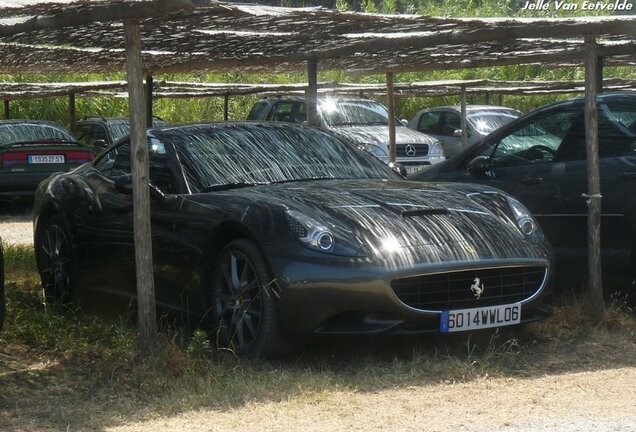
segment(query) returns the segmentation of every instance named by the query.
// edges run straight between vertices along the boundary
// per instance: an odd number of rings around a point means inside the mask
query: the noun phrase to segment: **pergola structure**
[[[391,119],[394,114],[394,74],[400,72],[520,64],[569,64],[585,66],[585,112],[588,170],[590,297],[594,315],[600,317],[603,311],[600,263],[600,192],[596,97],[601,82],[603,65],[634,65],[636,22],[632,16],[581,18],[534,18],[470,19],[340,12],[319,8],[282,8],[224,3],[207,0],[12,0],[0,2],[0,73],[53,73],[127,71],[130,105],[135,241],[141,351],[150,351],[155,330],[154,290],[150,236],[147,145],[144,130],[147,114],[142,76],[152,83],[152,76],[169,72],[216,71],[268,72],[277,71],[307,71],[308,123],[316,124],[317,68],[355,71],[359,73],[386,73],[388,106]],[[390,134],[390,153],[395,156],[395,138],[393,130]],[[462,90],[462,106],[467,94]]]

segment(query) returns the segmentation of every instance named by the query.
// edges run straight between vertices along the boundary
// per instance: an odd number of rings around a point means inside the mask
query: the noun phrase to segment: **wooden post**
[[[604,57],[602,56],[597,56],[596,63],[596,78],[597,92],[602,94],[603,90],[603,86],[604,64]]]
[[[4,101],[4,119],[10,119],[10,101],[6,99]]]
[[[131,154],[133,185],[133,217],[136,271],[139,336],[139,348],[142,356],[148,356],[154,349],[156,345],[157,329],[153,265],[151,231],[151,222],[149,187],[149,174],[148,149],[146,133],[146,104],[144,98],[143,73],[141,51],[140,27],[138,22],[126,21],[124,25],[127,76],[129,100],[129,115],[131,130]]]
[[[70,93],[69,96],[69,126],[70,130],[74,135],[76,132],[76,110],[75,97],[75,93]]]
[[[601,197],[599,163],[598,134],[597,100],[597,45],[594,37],[586,37],[584,46],[585,58],[585,129],[588,182],[588,191],[586,196],[588,207],[588,262],[589,266],[588,289],[588,298],[592,319],[597,322],[601,320],[604,314],[601,260]]]
[[[461,88],[461,110],[460,114],[461,120],[461,140],[462,148],[466,148],[468,144],[468,135],[466,113],[466,85],[462,83]]]
[[[485,92],[485,97],[486,105],[490,105],[491,103],[490,92],[486,91],[488,92]]]
[[[396,162],[396,139],[395,118],[396,120],[395,111],[394,82],[394,75],[391,71],[386,73],[387,95],[388,119],[389,145],[389,162]]]
[[[503,95],[501,92],[498,96],[498,104],[499,106],[503,106]]]
[[[229,94],[225,94],[224,97],[224,121],[228,121],[229,117]]]
[[[146,128],[152,128],[153,124],[153,77],[152,75],[146,75],[146,93],[145,91],[146,98]]]
[[[310,126],[319,126],[318,112],[317,107],[317,98],[318,94],[317,89],[317,70],[318,62],[314,59],[310,59],[307,63],[308,85],[306,92],[306,106],[307,124]]]

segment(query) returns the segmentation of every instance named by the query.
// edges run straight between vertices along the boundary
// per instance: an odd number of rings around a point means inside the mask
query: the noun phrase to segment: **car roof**
[[[341,101],[365,101],[378,102],[372,99],[358,96],[348,95],[328,94],[324,94],[317,97],[318,100],[324,99],[329,97]],[[296,101],[305,102],[306,100],[305,96],[297,95],[278,95],[276,96],[268,97],[264,97],[259,101],[270,101],[275,102],[281,100],[289,100]]]
[[[41,120],[23,119],[0,119],[0,124],[4,125],[13,124],[36,124],[49,125],[56,126],[64,128],[63,124],[53,121]]]
[[[491,111],[495,110],[504,111],[517,111],[519,110],[509,107],[488,105],[466,105],[466,111]],[[421,111],[426,112],[440,110],[446,110],[461,111],[461,105],[445,105],[447,106],[442,106],[427,108]]]

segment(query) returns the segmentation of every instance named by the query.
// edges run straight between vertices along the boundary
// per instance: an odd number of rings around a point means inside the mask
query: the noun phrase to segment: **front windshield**
[[[513,120],[519,117],[522,113],[515,111],[509,111],[478,112],[473,114],[468,113],[467,118],[474,126],[479,133],[486,135],[499,128],[509,123]]]
[[[164,131],[166,138],[174,144],[186,176],[192,188],[197,191],[213,186],[242,183],[257,184],[318,179],[343,178],[353,179],[388,178],[395,179],[399,178],[392,170],[365,151],[341,141],[335,137],[322,131],[301,127],[289,127],[253,124],[218,127],[203,126]]]
[[[388,112],[386,108],[377,102],[369,100],[339,100],[335,98],[327,97],[319,101],[318,109],[326,123],[330,126],[375,125],[387,125],[388,121]]]
[[[54,142],[65,141],[76,141],[68,132],[60,128],[49,124],[25,123],[23,124],[8,124],[0,125],[0,146],[5,145],[19,143],[36,143],[48,141]]]

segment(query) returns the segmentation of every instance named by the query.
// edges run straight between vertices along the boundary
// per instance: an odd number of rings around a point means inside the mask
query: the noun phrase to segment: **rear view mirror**
[[[469,162],[467,168],[468,172],[473,176],[479,178],[488,177],[488,173],[490,169],[490,159],[486,156],[478,156]]]

